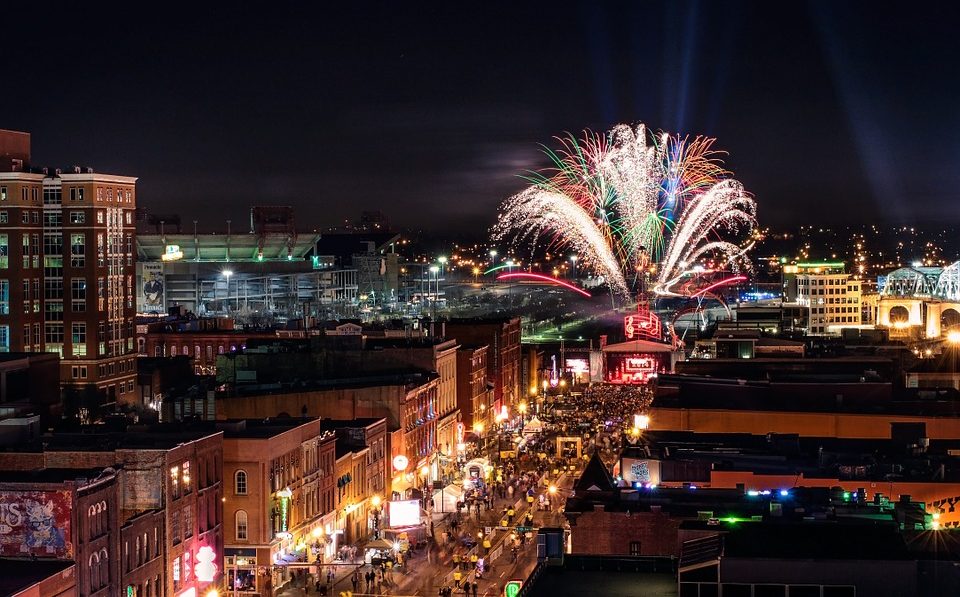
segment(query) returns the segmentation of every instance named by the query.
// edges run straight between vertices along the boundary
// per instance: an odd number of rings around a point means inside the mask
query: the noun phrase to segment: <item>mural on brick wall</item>
[[[73,557],[73,546],[70,540],[71,510],[71,497],[69,491],[0,491],[0,556],[30,556],[69,559]]]

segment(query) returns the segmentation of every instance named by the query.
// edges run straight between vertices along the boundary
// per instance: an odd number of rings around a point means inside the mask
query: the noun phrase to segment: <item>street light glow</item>
[[[374,495],[371,499],[372,505],[375,507],[379,507],[381,503],[381,497],[378,495]],[[315,529],[315,531],[319,530],[321,529]]]
[[[947,341],[951,344],[960,344],[960,330],[952,330],[947,333]]]
[[[438,258],[438,262],[441,264],[446,264],[448,260],[449,259],[445,256],[441,256]]]
[[[229,269],[226,269],[222,271],[223,276],[224,276],[228,278],[233,275],[234,272],[233,271]]]

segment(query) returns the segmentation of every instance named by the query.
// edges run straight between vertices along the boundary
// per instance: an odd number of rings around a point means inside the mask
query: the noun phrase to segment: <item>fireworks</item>
[[[498,238],[508,237],[537,244],[546,239],[547,248],[573,250],[618,295],[629,297],[634,284],[656,270],[655,290],[663,290],[687,268],[703,258],[720,255],[736,270],[746,249],[727,237],[752,228],[755,222],[755,202],[722,166],[721,153],[712,149],[714,140],[706,137],[653,136],[642,126],[617,125],[604,136],[586,130],[580,141],[571,135],[558,139],[559,149],[543,148],[552,162],[551,168],[525,176],[532,185],[505,202],[493,234]]]

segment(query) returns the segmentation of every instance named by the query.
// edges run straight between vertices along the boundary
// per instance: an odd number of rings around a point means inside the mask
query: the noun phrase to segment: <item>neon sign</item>
[[[203,582],[212,582],[216,575],[218,568],[214,562],[216,555],[211,546],[202,546],[198,551],[196,555],[196,563],[194,569],[194,573],[198,581]]]
[[[662,327],[660,319],[646,307],[641,307],[637,314],[624,317],[624,332],[627,340],[638,339],[642,337],[658,340],[661,338],[662,331]]]
[[[290,500],[292,496],[292,491],[288,488],[284,488],[286,489],[276,492],[279,499],[279,507],[280,527],[276,535],[279,537],[281,533],[288,534],[288,517],[290,504]]]

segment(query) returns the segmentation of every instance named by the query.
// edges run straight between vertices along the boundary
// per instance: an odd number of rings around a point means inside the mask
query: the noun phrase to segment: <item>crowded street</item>
[[[371,559],[362,556],[364,546],[346,550],[344,559],[318,568],[318,573],[297,575],[279,591],[279,595],[452,595],[501,596],[508,580],[526,578],[537,563],[537,531],[543,527],[569,529],[563,513],[564,503],[589,456],[597,449],[606,462],[613,462],[626,436],[635,430],[636,418],[649,407],[651,396],[646,388],[597,384],[531,396],[531,404],[523,403],[513,419],[502,417],[501,424],[485,436],[477,437],[455,468],[453,485],[459,492],[455,500],[423,498],[425,533],[422,540],[392,544],[377,537],[386,549]],[[366,549],[380,545],[369,542]]]

